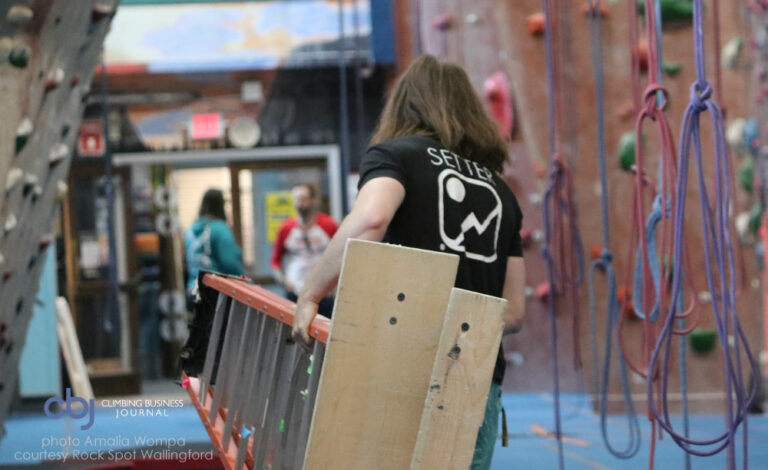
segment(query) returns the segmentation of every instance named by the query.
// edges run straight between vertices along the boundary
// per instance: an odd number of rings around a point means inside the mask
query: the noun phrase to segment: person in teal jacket
[[[198,274],[201,269],[231,275],[241,275],[245,273],[242,260],[242,252],[235,240],[232,231],[227,223],[224,208],[224,200],[222,191],[215,189],[208,189],[204,195],[202,200],[198,218],[186,232],[185,237],[185,257],[189,275],[187,287],[188,294],[192,294],[195,290]]]

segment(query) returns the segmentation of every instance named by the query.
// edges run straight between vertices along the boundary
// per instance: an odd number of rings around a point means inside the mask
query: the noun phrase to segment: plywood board
[[[459,260],[457,256],[356,240],[347,243],[338,294],[305,459],[304,470],[375,469],[392,470],[409,468],[451,289],[454,284]]]
[[[56,301],[57,321],[58,334],[66,366],[68,372],[74,395],[88,400],[94,397],[88,374],[68,304],[65,298],[61,297],[57,297]]]
[[[467,469],[471,466],[478,430],[483,422],[486,402],[503,329],[503,318],[507,300],[453,288],[434,365],[420,427],[411,465],[411,470],[454,469]]]

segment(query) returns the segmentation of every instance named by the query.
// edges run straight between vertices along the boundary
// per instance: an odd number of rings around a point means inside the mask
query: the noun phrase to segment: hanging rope
[[[740,424],[744,422],[744,469],[747,465],[746,428],[746,413],[757,392],[756,382],[748,395],[744,386],[741,350],[743,346],[754,375],[759,373],[736,314],[735,307],[735,271],[734,254],[729,227],[729,208],[730,182],[722,115],[719,107],[712,98],[713,89],[705,77],[702,16],[702,0],[694,0],[693,15],[697,79],[692,85],[689,105],[686,110],[682,126],[676,189],[676,205],[674,202],[673,277],[669,311],[652,351],[648,370],[660,375],[661,391],[655,390],[649,380],[647,384],[649,411],[659,424],[682,449],[694,455],[703,456],[713,455],[727,448],[727,469],[736,469],[734,441],[735,434]],[[712,307],[723,352],[726,382],[725,386],[727,409],[726,431],[711,439],[692,439],[676,432],[671,423],[667,396],[670,347],[682,292],[685,241],[684,235],[686,195],[691,146],[697,169],[707,284],[712,296]],[[706,111],[710,114],[714,132],[715,190],[714,202],[710,198],[704,176],[701,146],[700,114]],[[664,347],[661,366],[657,363]],[[734,340],[732,346],[728,340],[732,333]],[[700,451],[701,446],[711,447]]]
[[[572,179],[568,163],[561,158],[559,96],[558,90],[559,58],[556,49],[558,38],[557,30],[558,20],[557,1],[541,0],[546,21],[545,33],[549,122],[548,135],[549,149],[552,156],[548,186],[545,192],[543,208],[545,235],[545,242],[542,248],[542,255],[546,263],[549,282],[549,299],[550,329],[552,346],[553,384],[555,420],[555,434],[558,444],[558,464],[560,469],[564,469],[564,459],[562,441],[558,360],[558,347],[556,317],[556,294],[563,296],[571,310],[573,322],[574,366],[579,371],[582,367],[580,353],[578,305],[579,301],[577,289],[580,283],[583,270],[583,252],[580,238],[577,228]]]
[[[613,254],[610,248],[610,234],[606,161],[604,103],[604,82],[600,0],[594,0],[589,3],[590,46],[596,94],[598,159],[601,187],[602,233],[603,246],[600,257],[591,264],[589,275],[589,310],[592,340],[593,384],[593,393],[599,396],[599,407],[602,438],[608,450],[618,458],[627,459],[636,455],[640,448],[641,440],[639,425],[632,399],[626,364],[620,353],[618,357],[619,375],[627,420],[628,443],[624,449],[616,449],[610,441],[607,423],[607,400],[614,332],[621,310],[617,294],[617,286],[613,264]],[[605,334],[605,351],[601,381],[598,374],[599,367],[598,362],[595,290],[595,278],[598,270],[603,271],[605,275],[606,297],[605,315],[606,319]]]

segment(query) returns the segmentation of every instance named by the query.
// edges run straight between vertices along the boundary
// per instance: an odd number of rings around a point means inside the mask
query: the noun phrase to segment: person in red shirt
[[[287,220],[279,227],[271,258],[271,265],[275,279],[282,284],[285,290],[286,298],[293,301],[297,301],[297,295],[315,264],[321,257],[337,229],[337,224],[331,216],[317,211],[316,202],[316,191],[313,186],[306,184],[295,186],[292,191],[298,216]],[[330,318],[333,308],[333,297],[326,297],[320,302],[318,313]]]

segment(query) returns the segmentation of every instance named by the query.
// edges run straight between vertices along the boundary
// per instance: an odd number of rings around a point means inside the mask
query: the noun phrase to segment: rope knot
[[[668,103],[668,92],[665,87],[657,83],[650,83],[646,89],[643,96],[646,106],[645,113],[650,119],[655,121],[656,117],[656,111],[664,111]],[[657,98],[660,93],[662,99],[657,103]]]
[[[600,260],[604,263],[608,263],[612,262],[613,258],[613,253],[609,250],[605,248],[601,250],[600,256]]]
[[[695,111],[702,112],[707,110],[707,101],[711,98],[713,91],[711,84],[706,81],[701,82],[696,82],[691,86],[690,101],[691,105]]]

